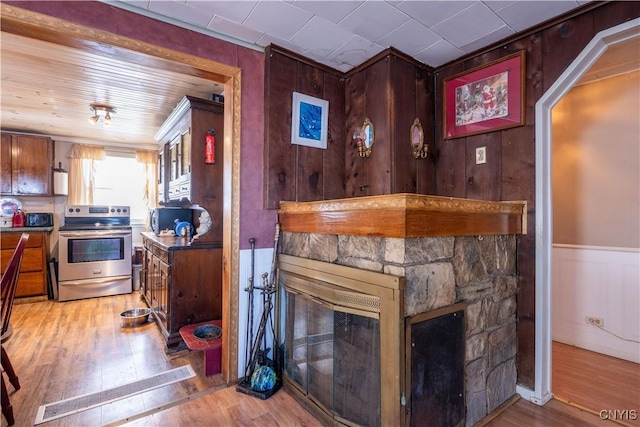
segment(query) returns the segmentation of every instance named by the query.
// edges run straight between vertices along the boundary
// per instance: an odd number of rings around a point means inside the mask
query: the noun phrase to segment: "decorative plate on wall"
[[[0,210],[2,215],[12,215],[18,210],[23,210],[23,203],[19,199],[13,198],[2,198],[0,201]]]

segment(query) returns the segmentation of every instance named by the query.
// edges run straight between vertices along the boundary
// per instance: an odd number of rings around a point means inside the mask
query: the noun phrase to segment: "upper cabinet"
[[[207,232],[198,238],[194,243],[222,242],[223,176],[224,107],[222,103],[186,96],[180,102],[155,135],[159,145],[158,175],[159,179],[159,203],[163,205],[189,207],[207,211],[211,218],[211,226]]]
[[[0,191],[3,195],[42,196],[51,196],[53,192],[54,143],[50,138],[36,135],[3,133],[1,134],[0,155],[1,166]]]

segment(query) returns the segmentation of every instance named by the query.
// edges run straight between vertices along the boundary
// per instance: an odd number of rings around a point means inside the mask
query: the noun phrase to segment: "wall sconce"
[[[422,126],[418,118],[416,118],[413,123],[410,130],[410,140],[411,146],[413,153],[414,158],[426,158],[428,154],[428,144],[424,144],[424,134]]]
[[[374,141],[374,132],[373,125],[367,117],[364,122],[362,127],[355,129],[352,138],[355,144],[358,151],[360,157],[370,157],[372,152],[372,148]]]
[[[97,123],[102,117],[103,121],[103,125],[110,126],[112,120],[111,115],[116,113],[115,109],[111,107],[102,105],[95,104],[91,104],[89,109],[93,112],[93,116],[89,117],[89,122],[93,124]]]

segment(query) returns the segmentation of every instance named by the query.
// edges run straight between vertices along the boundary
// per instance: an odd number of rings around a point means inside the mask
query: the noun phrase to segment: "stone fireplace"
[[[282,329],[297,332],[286,343],[289,360],[299,360],[303,347],[306,359],[311,360],[309,342],[324,344],[324,354],[319,349],[317,361],[334,360],[331,370],[324,370],[324,379],[334,378],[333,385],[323,385],[318,373],[284,371],[290,380],[284,387],[325,421],[347,425],[371,423],[355,415],[342,413],[339,405],[348,406],[359,399],[373,401],[373,406],[358,410],[360,414],[374,413],[381,425],[417,425],[418,416],[421,425],[472,425],[514,395],[516,383],[516,238],[526,229],[526,202],[494,202],[405,194],[390,195],[305,203],[282,202],[280,211],[281,245],[279,260],[280,281],[289,293],[284,299]],[[334,379],[338,372],[353,376],[358,368],[366,368],[369,391],[358,390],[354,396],[354,386]],[[315,385],[332,389],[332,402],[325,402],[300,384],[311,378]],[[356,342],[366,342],[372,355],[344,357],[353,353]],[[434,405],[428,420],[418,411],[425,405]],[[440,390],[436,399],[422,394],[422,390]],[[451,361],[445,373],[435,357]],[[335,362],[346,359],[354,365],[337,367]],[[342,327],[350,338],[345,341],[337,332]],[[428,355],[422,358],[415,349],[417,345]],[[372,346],[372,336],[377,334],[380,342]],[[305,329],[318,332],[305,335],[300,332]],[[446,319],[449,332],[442,334]],[[461,336],[458,344],[452,336]],[[307,344],[294,350],[295,344]],[[342,386],[343,394],[335,393]],[[421,398],[420,405],[411,405]],[[421,384],[428,379],[432,384]]]

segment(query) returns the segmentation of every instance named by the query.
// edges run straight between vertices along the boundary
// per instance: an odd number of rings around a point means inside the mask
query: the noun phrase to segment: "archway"
[[[536,293],[535,368],[534,391],[518,387],[518,393],[532,402],[542,405],[553,398],[551,387],[551,315],[552,263],[551,259],[553,238],[552,206],[551,202],[552,190],[551,168],[552,138],[552,128],[551,111],[556,104],[579,80],[609,48],[640,36],[640,19],[636,19],[598,33],[594,38],[536,104],[536,247]]]

